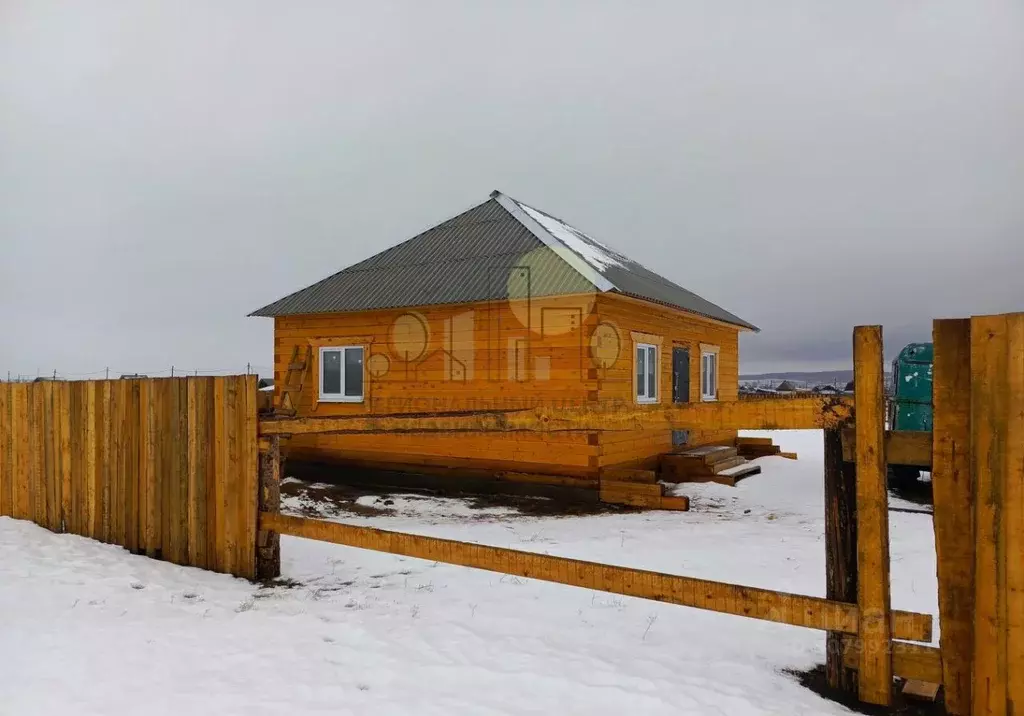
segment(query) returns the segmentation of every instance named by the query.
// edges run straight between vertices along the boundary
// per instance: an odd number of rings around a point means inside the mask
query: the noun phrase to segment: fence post
[[[933,518],[937,567],[940,635],[946,712],[955,716],[966,716],[971,713],[971,681],[973,642],[974,562],[974,486],[971,471],[971,336],[969,319],[934,320],[933,327],[934,364],[933,371],[933,432],[932,455]]]
[[[1024,314],[972,317],[971,322],[971,432],[972,466],[975,490],[975,571],[972,705],[974,715],[1016,713],[1024,703],[1024,569],[1020,556],[1024,548]]]
[[[277,513],[280,509],[280,474],[281,470],[280,439],[277,435],[269,437],[269,446],[260,456],[259,499],[259,512]],[[257,558],[257,579],[268,580],[280,576],[280,537],[275,531],[258,530],[256,550]]]
[[[824,431],[825,530],[826,550],[826,599],[856,604],[858,579],[857,570],[856,476],[853,464],[844,462],[840,427]],[[851,694],[857,694],[857,671],[844,666],[843,656],[844,648],[843,633],[828,631],[826,639],[826,677],[830,687]]]
[[[884,449],[884,386],[882,326],[859,326],[854,329],[855,428],[856,440],[857,553],[858,575],[859,634],[861,645],[859,656],[858,692],[860,701],[885,706],[891,705],[893,682],[891,655],[891,618],[886,460]]]

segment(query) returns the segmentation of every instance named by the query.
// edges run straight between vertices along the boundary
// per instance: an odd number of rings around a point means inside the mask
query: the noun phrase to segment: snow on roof
[[[627,258],[575,228],[555,218],[518,201],[516,203],[532,218],[554,237],[582,258],[595,269],[602,271],[611,266],[626,267]]]

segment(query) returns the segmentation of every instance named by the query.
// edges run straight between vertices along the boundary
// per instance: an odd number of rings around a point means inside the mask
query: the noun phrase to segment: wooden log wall
[[[135,553],[248,578],[254,577],[257,509],[257,417],[256,376],[230,376],[157,379],[22,383],[0,383],[0,516],[29,520],[55,532],[67,532],[122,546]]]

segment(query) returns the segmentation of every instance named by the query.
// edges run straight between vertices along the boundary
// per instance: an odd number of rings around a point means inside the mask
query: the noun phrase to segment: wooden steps
[[[700,475],[693,475],[684,480],[687,482],[713,482],[732,487],[739,481],[747,477],[761,473],[762,469],[759,465],[744,464],[719,473]]]
[[[750,465],[745,457],[740,454],[740,446],[718,446],[712,445],[661,455],[661,479],[670,482],[713,482],[733,486],[739,480],[761,472],[760,466]],[[762,449],[770,446],[770,439],[767,445],[758,445]]]

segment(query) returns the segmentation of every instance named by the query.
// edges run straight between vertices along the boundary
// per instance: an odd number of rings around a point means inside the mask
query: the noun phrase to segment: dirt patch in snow
[[[855,696],[831,688],[827,682],[824,665],[819,665],[805,671],[787,670],[786,672],[797,679],[801,684],[823,697],[840,704],[855,712],[877,716],[897,714],[904,714],[908,716],[944,716],[945,708],[941,693],[935,702],[930,702],[906,698],[900,691],[903,682],[898,680],[893,692],[893,705],[889,707],[873,706],[859,702]]]
[[[293,477],[288,477],[281,481],[282,510],[287,513],[316,518],[329,518],[348,515],[365,517],[396,516],[442,517],[478,521],[503,520],[527,517],[577,516],[619,512],[625,508],[599,503],[584,503],[568,502],[542,497],[503,495],[470,495],[455,497],[441,496],[428,490],[413,491],[407,488],[400,491],[373,488],[369,486],[306,481]]]

